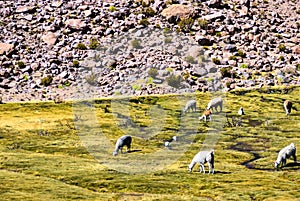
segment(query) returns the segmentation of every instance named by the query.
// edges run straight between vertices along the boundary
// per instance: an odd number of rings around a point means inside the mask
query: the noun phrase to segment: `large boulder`
[[[84,30],[87,26],[87,24],[83,21],[80,19],[67,19],[65,23],[67,27],[77,30]]]
[[[184,19],[192,17],[195,15],[195,10],[191,7],[186,5],[178,4],[173,4],[166,8],[162,11],[161,15],[167,18],[167,20],[176,19]]]
[[[4,43],[0,43],[0,55],[4,54],[4,53],[8,54],[13,50],[14,46],[13,44]]]
[[[55,33],[49,32],[45,34],[40,38],[49,46],[51,46],[55,45],[55,44],[57,41],[57,35]]]

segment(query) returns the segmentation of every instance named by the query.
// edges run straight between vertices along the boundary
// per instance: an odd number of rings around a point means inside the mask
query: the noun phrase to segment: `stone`
[[[82,30],[86,28],[87,26],[87,24],[80,19],[67,19],[65,23],[67,27],[78,30]]]
[[[38,63],[34,62],[36,63],[31,63],[31,65],[30,66],[32,70],[33,68],[33,72],[34,71],[38,70],[40,66],[39,63]]]
[[[208,6],[212,8],[220,8],[222,3],[222,0],[211,0],[209,1],[208,2]]]
[[[250,0],[240,0],[240,4],[247,7],[248,8],[250,8]]]
[[[213,45],[213,41],[207,38],[201,37],[200,36],[197,40],[198,44],[201,46],[212,46]]]
[[[4,43],[0,43],[0,55],[4,54],[4,53],[8,54],[13,50],[14,46],[13,44]]]
[[[200,77],[204,76],[209,73],[207,71],[206,69],[201,67],[196,67],[198,68],[194,68],[192,72],[191,70],[191,75],[193,76]]]
[[[163,80],[161,79],[155,78],[157,79],[153,79],[153,83],[156,84],[162,84],[163,82]]]
[[[227,44],[229,45],[225,45],[223,49],[230,52],[234,52],[237,51],[236,45],[232,44]]]
[[[52,2],[51,6],[57,8],[61,7],[63,3],[62,1],[55,1],[53,2]]]
[[[73,52],[72,51],[68,51],[68,52],[61,53],[63,54],[61,56],[66,58],[70,58],[68,59],[73,58]]]
[[[68,72],[66,71],[61,72],[58,76],[58,77],[63,78],[67,78],[68,76]]]
[[[93,13],[93,11],[91,10],[85,10],[84,13],[86,17],[90,17]]]
[[[56,44],[57,40],[57,35],[55,33],[49,32],[44,35],[42,37],[43,42],[45,42],[48,46],[52,46]]]
[[[28,15],[24,15],[26,16],[22,17],[28,21],[32,21],[33,17],[33,15],[29,14]]]
[[[218,20],[222,20],[226,18],[225,17],[222,13],[223,12],[217,12],[215,13],[206,15],[202,17],[204,19],[208,21],[214,21],[218,19]]]
[[[161,14],[163,16],[167,18],[168,19],[172,17],[183,18],[187,18],[192,17],[195,13],[194,9],[192,7],[185,5],[177,4],[173,4],[163,10]]]
[[[30,6],[18,6],[15,12],[18,13],[31,13],[35,11],[36,7]]]
[[[300,56],[300,46],[298,46],[300,45],[296,46],[293,48],[293,52],[296,54],[299,54]],[[1,53],[0,52],[0,54],[1,54]]]
[[[242,6],[240,10],[240,16],[244,16],[248,15],[249,11],[249,8],[245,6]]]
[[[31,73],[32,71],[31,66],[27,65],[25,68],[21,69],[22,73],[26,73],[25,72]]]

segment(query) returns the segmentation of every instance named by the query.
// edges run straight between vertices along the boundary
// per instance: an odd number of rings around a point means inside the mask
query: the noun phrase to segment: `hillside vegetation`
[[[226,103],[223,113],[213,113],[213,122],[198,122],[198,118],[213,95],[208,93],[193,94],[197,99],[198,112],[182,115],[181,111],[186,100],[194,97],[190,95],[164,95],[110,99],[98,99],[93,101],[56,103],[50,102],[9,103],[0,105],[0,188],[1,200],[152,200],[300,200],[299,186],[300,177],[299,170],[300,163],[295,164],[289,159],[286,167],[279,171],[274,171],[274,162],[280,149],[292,142],[299,148],[300,142],[299,138],[300,118],[299,111],[293,110],[291,115],[287,117],[283,109],[283,100],[288,99],[293,101],[296,108],[300,109],[300,88],[277,89],[263,89],[255,91],[233,91],[222,95]],[[215,175],[199,174],[199,165],[195,166],[193,172],[189,173],[187,167],[196,153],[202,149],[205,141],[219,130],[219,135],[208,146],[215,149]],[[133,138],[132,149],[130,153],[112,156],[115,140],[124,134],[131,134]],[[178,136],[178,141],[170,143],[173,149],[166,149],[162,143],[174,135]],[[242,106],[245,110],[246,115],[239,117],[236,112]],[[138,165],[149,158],[153,159],[142,168]],[[241,117],[241,126],[232,125]],[[124,169],[131,166],[131,170]],[[116,166],[116,161],[121,163]]]

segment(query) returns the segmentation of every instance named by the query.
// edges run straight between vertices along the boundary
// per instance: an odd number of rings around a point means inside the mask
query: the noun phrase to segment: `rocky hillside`
[[[242,87],[255,87],[300,84],[300,2],[296,0],[237,0],[233,1],[215,0],[202,1],[174,0],[138,0],[98,1],[94,0],[60,1],[37,1],[8,0],[0,2],[0,91],[2,101],[55,100],[76,98],[85,92],[97,97],[116,95],[129,95],[173,93],[216,90],[222,88],[229,90]]]

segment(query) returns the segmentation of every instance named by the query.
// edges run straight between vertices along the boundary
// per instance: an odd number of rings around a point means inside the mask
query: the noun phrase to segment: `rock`
[[[17,84],[17,82],[15,81],[11,81],[11,82],[7,84],[7,88],[16,88]]]
[[[243,6],[247,6],[245,7],[250,8],[250,0],[240,0],[240,4]]]
[[[248,15],[249,11],[249,8],[245,6],[242,6],[241,10],[240,8],[240,16],[244,16]]]
[[[204,76],[209,73],[207,71],[205,68],[197,67],[198,68],[194,68],[192,72],[191,70],[191,75],[193,76],[200,77]]]
[[[61,7],[63,3],[62,1],[55,1],[51,3],[51,6],[57,8]]]
[[[222,0],[211,0],[208,2],[208,6],[212,8],[220,8],[222,3]]]
[[[232,44],[227,44],[229,45],[225,45],[223,49],[230,52],[234,52],[237,51],[236,45]]]
[[[91,10],[85,10],[84,13],[86,17],[90,17],[93,13],[93,11]]]
[[[207,38],[201,37],[200,36],[197,40],[198,44],[201,46],[212,46],[213,45],[213,41]]]
[[[203,54],[203,51],[201,47],[196,46],[192,46],[192,48],[191,46],[187,53],[188,56],[191,56],[196,59],[197,57],[198,59],[198,56]]]
[[[195,10],[191,7],[186,5],[177,4],[173,4],[163,10],[161,14],[163,16],[167,18],[168,19],[175,17],[178,18],[187,18],[191,17],[195,14]]]
[[[61,53],[63,54],[61,56],[69,59],[73,58],[73,52],[72,51],[68,51],[68,52]]]
[[[293,49],[293,53],[298,54],[300,55],[300,46],[298,45],[299,46],[295,46]],[[0,54],[1,54],[1,53],[0,52]]]
[[[30,15],[25,15],[23,18],[28,21],[32,21],[33,17],[33,15],[29,14]]]
[[[163,82],[163,80],[161,79],[155,78],[157,79],[153,79],[153,83],[156,84],[162,84]]]
[[[84,30],[87,26],[87,24],[80,19],[68,19],[65,23],[67,27],[78,30]]]
[[[0,55],[4,54],[4,53],[8,54],[13,50],[14,46],[13,44],[4,43],[0,43]]]
[[[150,7],[154,9],[154,11],[159,12],[157,11],[162,11],[163,9],[163,7],[164,9],[166,5],[165,1],[161,0],[155,0],[152,6]]]
[[[96,67],[96,62],[95,62],[91,60],[86,60],[78,62],[81,64],[79,65],[85,68],[89,68],[90,69]]]
[[[34,71],[38,70],[40,66],[39,63],[31,63],[30,67],[32,67],[30,68],[34,70],[32,71]]]
[[[210,73],[215,73],[219,70],[218,69],[215,64],[211,63],[207,63],[205,66],[205,67],[209,74]]]
[[[15,12],[18,13],[31,13],[35,11],[36,7],[30,6],[18,6]]]
[[[32,71],[31,66],[27,65],[25,68],[21,69],[22,73],[27,73],[25,72],[31,73]]]
[[[216,13],[215,13],[203,16],[202,18],[208,21],[214,21],[218,19],[218,20],[222,20],[226,18],[225,15],[222,14],[222,12],[218,12]]]
[[[66,71],[61,72],[58,76],[60,78],[67,78],[68,76],[68,72]]]
[[[55,45],[55,44],[57,41],[57,35],[55,33],[49,32],[47,33],[46,34],[42,36],[42,40],[49,46],[51,46]]]

